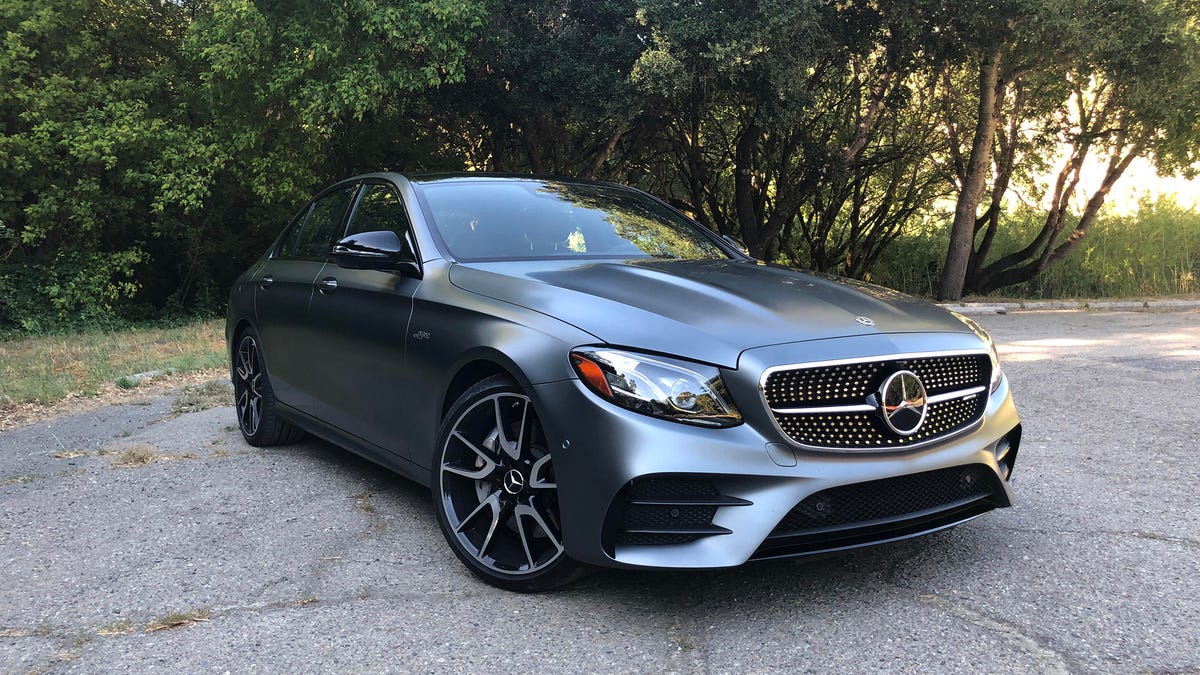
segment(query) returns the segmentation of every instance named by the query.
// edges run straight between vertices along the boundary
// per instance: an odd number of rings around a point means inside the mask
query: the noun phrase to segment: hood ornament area
[[[874,326],[875,324],[874,320],[869,317],[865,316],[856,316],[855,321],[865,326]]]
[[[881,386],[878,392],[879,407],[885,424],[894,432],[901,436],[911,436],[921,428],[927,414],[927,400],[926,391],[920,378],[913,372],[906,370],[900,370],[888,377]]]

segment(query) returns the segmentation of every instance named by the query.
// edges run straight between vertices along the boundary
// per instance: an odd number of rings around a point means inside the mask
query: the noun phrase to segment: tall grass
[[[994,291],[992,296],[1026,298],[1068,298],[1137,297],[1200,293],[1200,213],[1181,207],[1167,197],[1142,203],[1138,211],[1128,216],[1100,215],[1083,241],[1072,253],[1033,280]],[[948,243],[949,218],[929,218],[912,224],[908,232],[887,249],[872,271],[873,282],[918,295],[934,296]],[[1043,223],[1044,213],[1023,208],[1004,216],[988,263],[1031,242]]]
[[[221,366],[227,362],[222,320],[215,320],[168,328],[137,328],[115,331],[97,331],[0,341],[0,407],[27,402],[49,403],[73,394],[86,395],[96,393],[102,384],[111,383],[122,376],[155,370],[191,371]]]

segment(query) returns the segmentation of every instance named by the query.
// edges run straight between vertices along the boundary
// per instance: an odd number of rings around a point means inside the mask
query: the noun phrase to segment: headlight
[[[997,348],[993,340],[985,329],[976,321],[964,315],[954,312],[950,312],[966,325],[984,342],[987,348],[991,362],[992,370],[990,386],[990,391],[995,392],[999,385],[1003,376],[999,360]]]
[[[571,352],[570,357],[573,368],[592,391],[609,401],[635,412],[684,423],[713,427],[727,427],[739,424],[742,420],[739,412],[729,399],[718,369],[711,366],[661,357],[601,348],[583,348]]]

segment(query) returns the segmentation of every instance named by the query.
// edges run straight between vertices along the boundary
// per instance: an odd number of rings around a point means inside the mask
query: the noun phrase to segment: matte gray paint
[[[756,265],[746,261],[674,261],[654,260],[585,262],[560,260],[458,264],[450,272],[450,282],[465,289],[553,316],[596,335],[606,343],[671,354],[718,365],[733,366],[740,352],[748,347],[852,335],[928,331],[969,332],[963,324],[943,309],[893,292],[868,294],[832,279],[778,267]],[[866,326],[856,321],[856,316],[870,316],[875,326]]]
[[[761,399],[757,383],[764,368],[784,364],[913,352],[984,348],[981,340],[945,311],[886,289],[737,260],[724,262],[632,261],[545,261],[457,264],[437,246],[409,180],[397,174],[373,174],[348,181],[383,180],[394,185],[407,206],[424,275],[420,281],[381,271],[351,271],[317,263],[312,271],[265,256],[235,283],[228,308],[227,340],[241,323],[255,324],[263,338],[267,367],[287,416],[306,429],[427,485],[446,391],[458,371],[477,360],[492,362],[511,374],[533,398],[554,455],[567,552],[581,561],[618,566],[708,567],[734,565],[746,560],[785,513],[806,495],[833,486],[975,462],[997,469],[993,448],[1019,421],[1005,380],[990,397],[984,422],[972,431],[926,448],[890,453],[814,452],[798,448],[779,432]],[[635,414],[596,397],[576,379],[566,355],[573,347],[602,343],[670,354],[718,365],[745,423],[725,430],[695,427]],[[600,533],[611,498],[630,478],[669,472],[710,473],[724,493],[754,502],[751,506],[721,507],[714,522],[734,532],[675,546],[625,546],[609,557],[601,547]],[[288,294],[260,289],[255,280],[268,273],[288,279]],[[313,285],[326,275],[338,278],[339,290],[321,297]],[[859,315],[873,318],[873,328],[854,321]]]

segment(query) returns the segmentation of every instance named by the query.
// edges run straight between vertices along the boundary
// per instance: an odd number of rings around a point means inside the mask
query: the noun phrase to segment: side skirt
[[[318,419],[277,401],[278,412],[287,420],[311,434],[360,456],[374,463],[389,469],[428,488],[431,482],[431,472],[427,469],[398,456],[379,446],[375,445],[339,428],[329,425]]]

